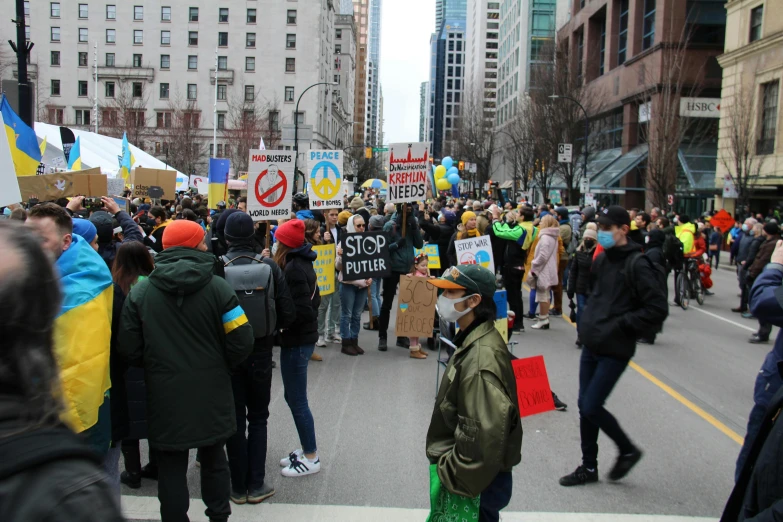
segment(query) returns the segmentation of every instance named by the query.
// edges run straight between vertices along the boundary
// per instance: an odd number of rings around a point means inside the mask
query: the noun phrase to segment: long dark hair
[[[273,259],[283,271],[287,263],[287,255],[292,249],[286,245],[279,241],[277,241],[277,249],[275,253]]]
[[[474,321],[481,323],[488,321],[492,321],[494,324],[497,314],[497,308],[494,300],[492,296],[482,296],[481,302],[474,309]]]
[[[137,281],[140,276],[147,276],[154,270],[154,264],[152,256],[144,245],[139,242],[133,241],[121,245],[114,261],[112,273],[113,280],[121,289],[124,294],[128,294],[132,285]]]

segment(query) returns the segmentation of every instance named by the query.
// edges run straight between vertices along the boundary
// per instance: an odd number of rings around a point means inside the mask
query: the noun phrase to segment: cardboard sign
[[[439,253],[439,249],[437,244],[428,244],[424,245],[423,249],[414,249],[414,256],[417,256],[423,252],[428,256],[428,269],[440,269],[441,265]]]
[[[494,273],[495,269],[493,255],[489,236],[481,236],[460,240],[455,240],[455,247],[457,258],[457,263],[461,265],[470,264],[478,264],[488,269]]]
[[[370,278],[381,278],[388,277],[391,273],[390,257],[387,236],[381,231],[374,231],[370,232],[345,234],[341,240],[343,253],[342,265],[343,263],[342,276],[344,281],[364,280]]]
[[[388,195],[387,202],[398,203],[421,201],[426,199],[427,174],[430,168],[428,148],[428,143],[398,143],[390,145],[388,177]]]
[[[313,263],[313,267],[317,277],[317,282],[321,297],[326,296],[335,292],[335,244],[323,245],[313,246],[313,251],[317,252],[317,258]]]
[[[53,201],[60,198],[80,195],[88,197],[99,197],[108,195],[107,176],[101,174],[99,167],[82,171],[34,176],[26,176],[17,178],[22,200],[27,202],[33,195],[41,201]]]
[[[396,336],[401,337],[415,337],[428,338],[432,336],[434,327],[435,309],[437,301],[437,288],[428,282],[427,278],[406,275],[400,278],[400,288],[396,321]]]
[[[0,206],[6,206],[14,203],[18,203],[22,202],[22,197],[17,179],[22,179],[23,177],[17,178],[9,143],[6,138],[0,141]],[[0,113],[0,129],[6,130],[5,124]],[[36,176],[24,176],[27,177],[38,177]]]
[[[122,195],[124,191],[125,187],[125,180],[121,178],[107,178],[107,194],[113,196]]]
[[[343,208],[343,201],[342,185],[343,179],[343,152],[336,150],[312,150],[308,153],[308,192],[311,209],[320,209]]]
[[[273,220],[290,215],[292,210],[292,198],[291,189],[294,179],[294,151],[250,150],[248,174],[248,193],[247,212],[254,221]]]
[[[731,229],[735,223],[735,219],[724,209],[720,209],[715,215],[711,217],[710,224],[714,227],[720,228],[722,233],[724,233]]]
[[[515,376],[520,416],[525,417],[553,410],[555,409],[543,355],[528,358],[512,360],[512,366]]]
[[[172,200],[176,198],[176,188],[177,182],[176,175],[176,171],[172,170],[151,169],[138,167],[133,171],[132,176],[133,192],[131,196],[144,198]]]
[[[187,191],[189,187],[189,177],[181,174],[176,174],[176,192],[182,192]]]

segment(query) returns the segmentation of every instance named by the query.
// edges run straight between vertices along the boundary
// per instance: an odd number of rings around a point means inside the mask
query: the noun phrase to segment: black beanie
[[[770,235],[778,235],[780,232],[780,228],[778,224],[770,222],[764,224],[763,228],[764,232],[765,232]]]
[[[252,238],[255,232],[253,219],[249,215],[242,212],[238,212],[230,215],[225,224],[224,236],[227,240],[232,241]]]
[[[99,244],[106,244],[111,243],[114,235],[114,230],[113,217],[107,212],[103,211],[99,211],[92,214],[89,219],[96,228],[98,241]]]

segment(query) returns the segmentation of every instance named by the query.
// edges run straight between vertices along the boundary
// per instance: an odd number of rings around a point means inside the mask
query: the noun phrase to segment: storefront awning
[[[678,157],[682,176],[678,176],[678,190],[693,190],[713,192],[717,191],[715,180],[717,165],[717,143],[708,143],[703,145],[683,147],[678,151]],[[687,186],[684,184],[687,179]]]
[[[621,156],[610,164],[594,177],[590,181],[591,188],[602,188],[617,187],[621,179],[644,161],[648,157],[649,149],[647,144],[643,144],[636,147],[627,153]],[[627,187],[632,189],[637,187]]]

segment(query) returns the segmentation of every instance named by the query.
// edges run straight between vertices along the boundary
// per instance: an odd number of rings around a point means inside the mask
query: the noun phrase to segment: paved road
[[[514,337],[518,357],[544,354],[553,390],[571,407],[566,413],[552,412],[524,419],[523,461],[514,471],[514,493],[508,512],[630,514],[718,518],[733,484],[734,465],[751,406],[754,377],[771,345],[751,345],[745,341],[757,324],[729,311],[738,301],[734,272],[719,270],[713,276],[716,294],[701,307],[695,304],[687,311],[672,307],[663,333],[655,346],[640,345],[633,365],[624,375],[607,405],[647,455],[630,476],[621,483],[602,482],[586,487],[563,489],[556,480],[579,464],[580,456],[577,404],[579,351],[574,347],[575,329],[567,320],[553,320],[550,331],[532,331]],[[276,461],[299,446],[291,415],[284,400],[279,372],[275,373],[270,411],[268,476],[277,491],[270,504],[422,509],[428,508],[428,473],[424,442],[435,393],[437,363],[433,355],[427,361],[410,360],[406,350],[392,347],[385,354],[374,350],[377,336],[363,331],[359,341],[368,353],[358,358],[341,355],[337,344],[319,350],[325,361],[310,364],[309,391],[323,469],[318,475],[295,479],[282,478]],[[420,511],[345,511],[333,516],[308,508],[290,520],[423,520]],[[155,510],[153,499],[126,499],[130,517],[142,519]],[[617,454],[610,440],[601,434],[599,470],[604,477]],[[188,475],[192,498],[199,498],[199,472],[192,453]],[[156,497],[156,483],[148,481],[136,492],[123,486],[123,494]],[[252,518],[255,509],[271,510],[274,506],[244,507],[234,512]],[[531,516],[526,520],[547,521],[547,515]],[[203,505],[198,501],[191,512],[203,513]],[[564,518],[560,520],[589,521],[591,517]],[[651,517],[627,520],[659,520]],[[595,520],[616,520],[598,516]],[[509,514],[507,520],[520,519]]]

